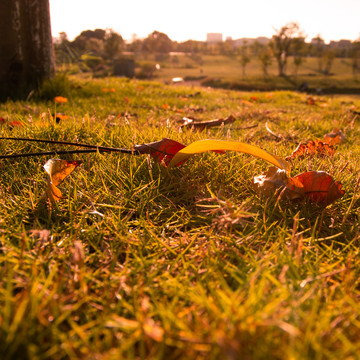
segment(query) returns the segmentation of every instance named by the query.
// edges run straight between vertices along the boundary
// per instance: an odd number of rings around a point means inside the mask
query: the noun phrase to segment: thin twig
[[[54,144],[63,145],[68,145],[81,147],[85,147],[91,149],[95,149],[95,151],[99,150],[100,151],[110,151],[131,154],[135,152],[129,149],[118,148],[108,147],[79,143],[64,141],[51,140],[43,139],[20,138],[14,137],[0,137],[0,140],[12,140],[21,141],[38,142]]]
[[[102,152],[109,152],[109,150],[93,149],[86,149],[80,150],[82,149],[78,149],[76,150],[70,150],[52,151],[44,152],[30,153],[16,154],[4,155],[0,155],[0,159],[10,159],[27,157],[42,156],[47,156],[52,155],[50,156],[57,155],[71,154],[90,153],[96,153],[97,151]]]

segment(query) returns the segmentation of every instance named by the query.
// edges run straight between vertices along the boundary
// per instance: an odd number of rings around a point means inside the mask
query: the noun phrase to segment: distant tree
[[[124,41],[121,35],[117,34],[117,33],[110,29],[106,34],[105,36],[104,43],[104,54],[106,58],[111,59],[115,58],[118,52],[122,49],[124,45]]]
[[[293,38],[291,46],[291,52],[293,56],[293,59],[295,71],[294,70],[295,76],[297,76],[298,70],[299,68],[304,62],[305,57],[307,48],[305,42],[305,38],[303,37],[295,37],[297,38]]]
[[[264,46],[264,48],[259,52],[258,57],[259,61],[260,61],[263,73],[265,77],[268,77],[268,67],[271,65],[272,61],[272,55],[271,50],[268,46]]]
[[[313,54],[317,57],[318,61],[318,70],[321,74],[323,71],[323,55],[325,48],[324,40],[321,37],[319,33],[316,38],[313,39],[312,43],[313,49],[314,47]]]
[[[206,42],[191,40],[187,40],[189,41],[182,42],[177,44],[177,51],[181,52],[192,53],[206,52],[207,47],[207,43]]]
[[[138,39],[136,34],[134,34],[133,33],[132,38],[130,43],[126,45],[126,49],[129,51],[131,51],[137,53],[141,51],[143,47],[143,40],[139,39]]]
[[[249,47],[246,40],[245,40],[240,49],[240,61],[242,68],[242,77],[245,78],[246,66],[250,61],[250,58]]]
[[[289,23],[284,26],[279,30],[277,30],[275,36],[274,34],[272,38],[270,44],[273,54],[277,62],[278,66],[278,76],[284,76],[286,71],[286,67],[289,55],[290,55],[290,50],[294,37],[298,37],[301,36],[299,25],[296,23]]]
[[[336,55],[335,50],[329,49],[328,49],[324,52],[323,57],[324,65],[323,74],[325,75],[329,75],[331,74],[331,70],[335,56]]]
[[[173,42],[171,40],[166,34],[156,31],[152,32],[154,33],[149,34],[147,38],[143,40],[143,50],[150,53],[161,53],[163,54],[168,53],[172,50],[173,46]]]
[[[96,29],[94,30],[87,30],[83,31],[76,37],[72,43],[73,46],[77,49],[81,51],[86,51],[87,47],[91,47],[92,46],[87,43],[92,39],[99,40],[92,43],[103,43],[104,39],[105,39],[106,31],[102,29]]]
[[[16,95],[20,96],[40,84],[43,80],[52,78],[55,74],[55,65],[50,22],[50,17],[49,0],[1,0],[0,11],[1,22],[0,27],[0,96],[5,97],[12,95]]]
[[[352,70],[354,79],[357,79],[360,71],[360,39],[359,41],[355,41],[353,44],[352,55]]]

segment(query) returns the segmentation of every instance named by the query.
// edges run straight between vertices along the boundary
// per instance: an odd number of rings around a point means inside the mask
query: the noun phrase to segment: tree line
[[[72,42],[68,40],[66,33],[60,33],[59,39],[54,43],[57,63],[61,64],[80,59],[84,60],[84,64],[91,69],[101,68],[102,61],[109,61],[118,59],[129,53],[146,55],[153,54],[159,59],[172,52],[180,52],[190,54],[195,60],[198,59],[201,63],[201,55],[221,54],[238,58],[242,69],[243,76],[245,76],[247,64],[255,57],[260,63],[264,76],[268,76],[268,69],[274,60],[276,62],[279,76],[286,76],[290,57],[292,60],[296,75],[299,68],[304,62],[307,57],[317,58],[318,72],[325,75],[330,75],[333,62],[336,57],[346,57],[351,59],[353,73],[356,78],[360,70],[360,40],[352,42],[350,47],[342,48],[333,47],[325,44],[323,40],[319,35],[309,43],[305,41],[305,36],[297,23],[289,23],[277,30],[270,40],[260,42],[255,39],[243,40],[239,46],[236,41],[230,40],[214,43],[192,40],[181,42],[172,41],[166,34],[158,31],[153,32],[143,39],[133,39],[131,43],[126,43],[121,35],[110,29],[106,30],[100,29],[82,31]]]

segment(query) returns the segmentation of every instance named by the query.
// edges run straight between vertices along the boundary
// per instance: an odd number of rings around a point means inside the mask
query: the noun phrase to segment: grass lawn
[[[333,157],[308,157],[292,160],[291,176],[312,170],[325,171],[342,184],[345,195],[325,208],[309,201],[293,202],[259,194],[254,190],[252,179],[267,170],[271,164],[250,155],[233,152],[222,154],[210,152],[194,156],[181,166],[169,170],[144,155],[101,153],[18,158],[0,161],[0,351],[2,359],[292,359],[358,359],[360,351],[360,259],[359,248],[360,98],[353,96],[317,96],[314,103],[307,100],[307,95],[288,91],[250,93],[195,87],[169,86],[154,82],[110,78],[87,81],[74,78],[69,83],[50,85],[43,94],[52,100],[8,101],[0,105],[0,136],[60,140],[131,149],[134,145],[156,141],[166,137],[187,145],[202,138],[246,142],[260,147],[282,158],[289,156],[299,143],[311,139],[320,139],[335,128],[340,128],[348,140],[338,146]],[[84,161],[59,187],[66,197],[48,209],[40,200],[48,182],[43,166],[50,157]],[[0,155],[19,153],[70,149],[73,147],[11,140],[0,140]],[[203,121],[231,116],[237,118],[233,124],[212,128],[202,132],[179,128],[178,120],[189,116]],[[56,105],[51,98],[56,95],[66,96],[69,102]],[[69,117],[56,123],[50,114],[62,112]]]
[[[277,64],[274,58],[268,68],[268,76],[264,77],[261,62],[253,56],[245,68],[245,76],[243,76],[243,72],[239,56],[209,55],[201,55],[202,64],[193,60],[190,56],[183,55],[171,56],[161,62],[161,69],[155,73],[156,79],[160,81],[165,81],[169,82],[173,77],[194,78],[198,78],[207,85],[226,88],[270,90],[278,89],[297,90],[302,83],[308,83],[310,91],[315,92],[317,88],[327,93],[360,93],[360,77],[354,78],[352,72],[351,59],[341,58],[335,58],[331,70],[331,75],[325,76],[318,71],[318,59],[313,57],[304,58],[302,63],[297,70],[294,65],[292,56],[288,60],[288,64],[286,70],[287,77],[279,77]]]

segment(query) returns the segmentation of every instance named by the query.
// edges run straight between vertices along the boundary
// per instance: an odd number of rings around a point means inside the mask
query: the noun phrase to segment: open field
[[[313,96],[312,100],[302,93],[287,91],[261,92],[240,92],[199,87],[173,86],[155,82],[111,78],[88,80],[73,78],[70,83],[63,79],[43,90],[41,100],[34,97],[27,101],[0,103],[0,136],[60,140],[122,148],[169,138],[186,145],[205,138],[251,143],[283,158],[290,155],[301,141],[320,139],[336,127],[346,135],[346,142],[337,145],[334,156],[307,156],[292,160],[291,176],[312,170],[325,171],[342,184],[346,194],[326,207],[307,201],[297,202],[279,199],[277,194],[264,196],[255,191],[251,180],[268,169],[269,163],[250,155],[230,151],[224,154],[209,152],[194,156],[177,168],[168,169],[144,155],[101,153],[20,158],[0,161],[0,351],[3,359],[231,359],[358,359],[360,351],[360,200],[359,196],[360,152],[360,98],[355,96]],[[43,166],[50,157],[84,161],[59,187],[66,197],[49,208],[40,200],[48,182]],[[0,155],[7,154],[70,149],[74,147],[0,139]],[[237,118],[233,124],[200,131],[179,128],[178,120],[188,116],[202,121],[231,116]],[[170,78],[176,71],[165,67],[159,73],[159,80]],[[191,76],[200,70],[180,68],[176,76]],[[55,104],[52,98],[57,95],[67,97],[67,103]],[[215,62],[202,67],[205,75],[211,66],[214,72],[218,67]],[[68,117],[56,122],[53,113],[62,113]]]
[[[264,77],[260,62],[253,56],[250,62],[246,65],[244,78],[243,75],[239,57],[233,56],[232,57],[220,55],[202,55],[195,59],[190,56],[183,54],[182,55],[172,56],[160,62],[161,66],[161,70],[155,73],[157,80],[170,82],[173,77],[180,77],[193,79],[197,78],[209,85],[244,90],[271,90],[278,89],[297,90],[302,83],[307,82],[310,88],[310,91],[315,92],[317,88],[328,93],[360,93],[360,78],[354,79],[352,72],[351,59],[336,58],[335,57],[330,76],[326,76],[318,72],[318,59],[313,57],[304,58],[304,61],[296,73],[292,57],[289,58],[287,72],[288,78],[278,77],[277,65],[274,59],[268,69],[268,76]]]

